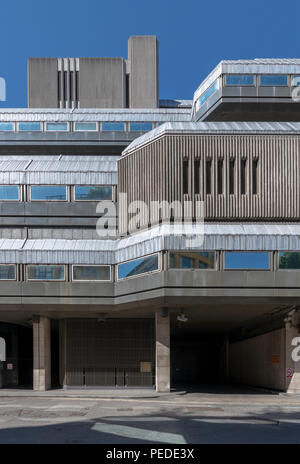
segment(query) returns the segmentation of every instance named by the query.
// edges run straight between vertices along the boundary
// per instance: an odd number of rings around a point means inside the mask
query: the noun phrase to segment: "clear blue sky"
[[[118,56],[127,57],[127,40],[130,35],[155,34],[159,40],[160,78],[160,98],[192,98],[193,92],[210,70],[222,59],[230,59],[264,57],[300,57],[299,21],[300,15],[300,2],[294,1],[285,2],[274,0],[252,0],[248,2],[229,0],[225,1],[177,0],[16,0],[0,2],[0,75],[7,80],[7,102],[0,102],[0,107],[27,107],[27,58],[45,56]]]

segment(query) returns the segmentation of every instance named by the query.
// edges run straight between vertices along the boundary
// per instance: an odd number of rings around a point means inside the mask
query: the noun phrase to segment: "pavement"
[[[61,391],[61,395],[67,392],[68,396],[61,396],[50,391],[42,396],[19,390],[10,391],[2,390],[0,396],[0,444],[28,443],[32,444],[47,443],[100,443],[109,445],[114,444],[173,444],[180,445],[206,443],[300,443],[300,396],[261,391],[254,389],[230,387],[202,387],[201,390],[177,390],[169,394],[145,396],[145,389],[117,392],[110,390],[105,391]],[[133,394],[143,396],[129,397]],[[103,397],[104,393],[111,396]]]

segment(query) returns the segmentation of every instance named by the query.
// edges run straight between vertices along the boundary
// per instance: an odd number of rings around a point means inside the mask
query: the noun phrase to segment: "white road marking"
[[[185,444],[187,443],[183,436],[179,434],[161,432],[155,431],[120,425],[116,425],[104,423],[97,423],[92,427],[92,431],[93,430],[107,434],[117,435],[117,436],[121,437],[147,441],[152,443],[157,442],[161,443],[178,444]]]

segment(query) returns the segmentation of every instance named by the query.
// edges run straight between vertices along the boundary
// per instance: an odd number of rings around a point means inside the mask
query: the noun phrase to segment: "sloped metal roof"
[[[95,122],[99,121],[110,122],[157,122],[190,120],[190,108],[187,108],[178,106],[177,108],[131,109],[48,109],[14,108],[10,109],[0,108],[0,122],[59,122]]]
[[[192,225],[177,226],[173,225],[161,225],[139,232],[128,237],[112,240],[96,240],[40,239],[0,239],[0,263],[73,264],[114,264],[164,250],[191,250],[195,249],[212,250],[249,251],[270,251],[275,250],[300,251],[300,224],[240,224],[229,224],[216,224]],[[203,235],[203,242],[197,241]],[[191,240],[197,239],[195,243]]]
[[[131,142],[122,153],[123,156],[140,147],[154,140],[160,136],[168,133],[189,134],[218,134],[222,133],[239,134],[245,133],[252,134],[266,133],[291,134],[300,134],[300,122],[188,122],[174,123],[168,122],[142,135]]]
[[[84,185],[95,184],[113,185],[117,184],[117,163],[118,157],[109,157],[103,156],[87,158],[83,156],[71,157],[66,156],[60,157],[56,156],[36,159],[32,159],[30,156],[22,159],[11,159],[8,155],[7,159],[0,160],[0,183],[7,184],[86,184]]]

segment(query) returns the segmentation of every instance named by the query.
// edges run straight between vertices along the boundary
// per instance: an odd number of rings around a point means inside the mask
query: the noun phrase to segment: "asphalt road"
[[[28,443],[32,444],[47,443],[92,443],[115,444],[177,444],[216,443],[300,443],[300,396],[267,395],[251,392],[246,394],[194,393],[156,398],[136,399],[121,398],[115,399],[104,398],[100,399],[90,398],[70,398],[0,397],[0,444]]]

